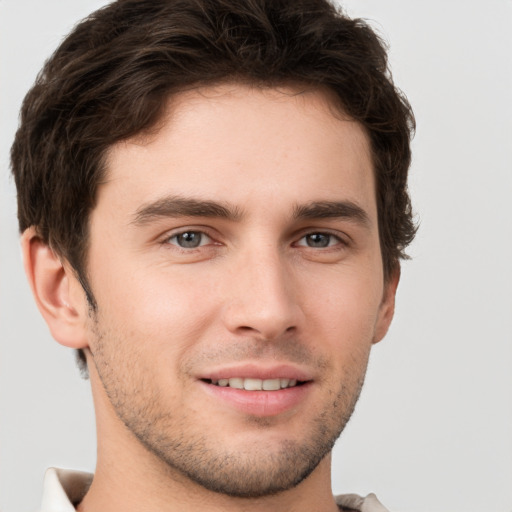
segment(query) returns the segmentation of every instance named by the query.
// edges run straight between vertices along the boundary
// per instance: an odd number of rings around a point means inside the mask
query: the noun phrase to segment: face
[[[95,371],[115,413],[150,454],[172,470],[212,490],[234,496],[260,496],[290,488],[306,478],[328,454],[352,412],[362,384],[371,345],[384,335],[391,317],[393,296],[384,284],[378,232],[374,180],[367,136],[359,125],[334,113],[322,91],[260,90],[233,84],[187,92],[174,98],[157,132],[118,144],[109,152],[107,181],[99,187],[97,206],[91,214],[88,274],[98,308],[87,323],[89,347]]]

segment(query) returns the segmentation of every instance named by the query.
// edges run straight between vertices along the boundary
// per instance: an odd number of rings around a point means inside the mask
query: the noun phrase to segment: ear
[[[48,326],[53,337],[61,344],[71,348],[86,348],[88,345],[86,337],[86,316],[88,311],[85,296],[72,270],[68,265],[63,263],[47,244],[36,234],[35,230],[32,226],[26,230],[21,237],[21,241],[25,272],[37,305]]]
[[[374,336],[372,343],[377,343],[382,340],[388,330],[394,315],[395,305],[395,300],[396,292],[400,278],[400,267],[398,264],[395,269],[385,283],[382,301],[380,305],[379,312],[375,328]]]

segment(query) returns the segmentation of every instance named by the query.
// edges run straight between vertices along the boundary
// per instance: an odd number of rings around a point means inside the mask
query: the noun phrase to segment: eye
[[[211,243],[212,239],[204,233],[199,231],[186,231],[174,235],[169,238],[166,242],[186,249],[193,249]]]
[[[311,233],[303,237],[298,241],[297,245],[309,247],[314,248],[325,248],[330,247],[341,244],[342,242],[340,238],[334,235],[327,233]]]

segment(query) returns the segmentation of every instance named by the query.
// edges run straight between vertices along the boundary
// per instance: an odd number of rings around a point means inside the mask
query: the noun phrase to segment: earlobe
[[[394,315],[396,292],[400,278],[400,267],[399,264],[386,282],[384,288],[384,292],[375,328],[374,337],[371,343],[375,344],[382,340],[386,334],[388,330]]]
[[[21,237],[21,241],[25,272],[38,307],[48,326],[53,337],[61,344],[73,348],[84,348],[88,346],[86,339],[84,312],[88,310],[82,305],[83,299],[73,289],[76,285],[76,279],[71,269],[63,264],[60,259],[47,244],[43,242],[32,227],[26,230]]]

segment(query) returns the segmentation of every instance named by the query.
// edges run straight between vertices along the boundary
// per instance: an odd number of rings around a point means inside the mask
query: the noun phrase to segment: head
[[[349,19],[324,0],[283,1],[173,0],[120,0],[92,14],[76,27],[47,62],[23,104],[20,126],[12,150],[12,167],[18,191],[18,213],[21,233],[31,230],[42,245],[55,254],[83,290],[88,309],[88,331],[96,339],[89,353],[109,398],[121,420],[133,430],[142,443],[171,465],[180,463],[166,458],[187,440],[165,438],[158,449],[157,434],[140,421],[142,409],[128,410],[128,394],[119,393],[122,379],[107,370],[119,345],[120,316],[114,321],[107,320],[110,307],[101,295],[95,271],[103,257],[98,252],[102,220],[117,215],[105,207],[120,199],[108,196],[122,169],[136,173],[140,191],[146,181],[165,184],[166,178],[160,172],[182,158],[172,127],[193,138],[187,127],[191,114],[212,121],[221,134],[229,129],[214,123],[232,119],[248,105],[247,122],[256,129],[264,120],[253,118],[252,112],[280,113],[281,119],[292,118],[299,112],[312,118],[312,125],[321,133],[330,116],[336,121],[331,132],[351,142],[371,175],[371,195],[375,208],[375,231],[380,270],[367,273],[383,290],[395,289],[400,259],[415,233],[407,187],[413,117],[407,102],[393,84],[388,69],[384,45],[363,21]],[[272,333],[247,336],[247,324],[232,328],[249,342],[236,353],[233,346],[219,347],[206,343],[182,356],[181,376],[200,375],[203,382],[225,377],[206,371],[205,359],[219,365],[228,358],[231,363],[259,358],[292,360],[297,367],[330,369],[329,352],[312,350],[298,328],[301,312],[276,308],[291,325]],[[331,391],[327,407],[342,420],[327,421],[321,409],[311,428],[318,442],[304,446],[292,439],[282,445],[298,459],[311,461],[289,480],[276,486],[273,492],[294,485],[309,474],[328,451],[350,415],[362,383],[367,356],[366,346],[350,355],[359,371],[347,377],[348,381]],[[163,168],[159,157],[150,169],[130,168],[130,162],[143,162],[141,148],[152,148],[156,153],[175,147],[175,153]],[[214,215],[231,221],[242,214],[243,199],[233,192],[233,205],[225,198],[205,209],[226,209]],[[132,203],[142,224],[170,205],[164,203],[148,205]],[[393,312],[385,310],[383,325],[363,336],[371,343],[382,338]],[[158,407],[147,416],[164,431],[171,429],[168,417]],[[251,429],[270,428],[277,420],[256,413],[251,416]],[[190,188],[171,208],[205,208],[205,204],[190,204]],[[192,446],[201,446],[208,452],[208,440],[198,434],[182,456],[193,459]],[[169,194],[191,179],[177,170],[169,184]],[[323,197],[311,197],[296,206],[295,216],[313,217],[306,204]],[[235,495],[258,495],[259,472],[250,488],[229,490]],[[151,372],[150,361],[135,351],[132,355],[143,364],[137,371]],[[210,463],[222,474],[223,457],[210,454]],[[260,338],[278,340],[273,349],[257,346]],[[258,175],[247,170],[246,190],[250,191]],[[235,182],[246,170],[230,167],[230,181]],[[221,490],[219,482],[209,483],[197,476],[196,480],[215,490]],[[347,360],[331,369],[333,382]],[[222,190],[214,187],[208,201],[222,196]],[[325,200],[314,207],[328,209],[334,205]],[[338,183],[335,175],[325,176],[324,183]],[[308,184],[304,171],[297,171],[297,178]],[[206,285],[222,288],[220,280]],[[239,468],[246,463],[242,449]],[[184,233],[169,236],[176,242]],[[382,304],[373,304],[376,316]],[[306,383],[312,376],[304,369]],[[354,190],[364,186],[356,180]],[[358,216],[357,208],[347,216]],[[148,385],[148,392],[160,392]],[[184,474],[193,470],[179,467]],[[363,224],[367,210],[359,218]],[[284,172],[283,179],[294,180]],[[312,189],[320,184],[312,180]],[[341,299],[334,294],[331,302]]]

